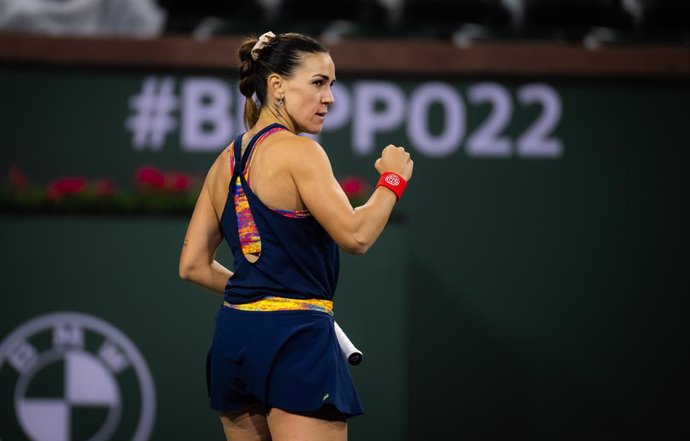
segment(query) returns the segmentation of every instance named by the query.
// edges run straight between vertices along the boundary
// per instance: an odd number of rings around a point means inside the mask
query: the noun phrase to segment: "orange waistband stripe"
[[[323,312],[333,316],[333,301],[320,299],[296,299],[272,296],[268,296],[260,300],[254,302],[242,304],[232,304],[226,301],[223,305],[230,308],[246,311],[261,311],[265,312],[276,311],[299,310],[310,310]]]

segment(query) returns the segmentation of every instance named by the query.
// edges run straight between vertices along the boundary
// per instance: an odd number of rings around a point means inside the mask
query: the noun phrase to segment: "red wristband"
[[[376,187],[383,186],[394,192],[398,201],[401,197],[407,185],[407,181],[400,175],[396,173],[392,172],[384,172],[380,177]]]

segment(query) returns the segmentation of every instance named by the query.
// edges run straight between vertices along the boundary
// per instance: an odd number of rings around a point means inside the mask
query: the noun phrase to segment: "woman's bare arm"
[[[396,202],[396,196],[391,190],[378,187],[364,205],[353,208],[344,192],[334,176],[330,162],[323,148],[315,141],[302,137],[292,141],[294,152],[289,165],[292,176],[297,186],[300,196],[306,207],[345,252],[353,254],[364,254],[378,238],[386,224]],[[409,180],[412,174],[413,164],[408,153],[401,148],[389,145],[383,152],[382,157],[374,164],[379,172],[390,171],[397,173]]]
[[[223,238],[220,230],[218,214],[214,208],[211,191],[220,161],[216,161],[209,172],[197,202],[188,227],[179,263],[179,274],[182,279],[198,284],[214,292],[223,294],[227,281],[233,273],[215,260],[215,254]]]

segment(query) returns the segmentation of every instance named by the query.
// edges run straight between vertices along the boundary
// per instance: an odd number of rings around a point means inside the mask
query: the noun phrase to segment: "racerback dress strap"
[[[244,154],[242,154],[242,138],[244,134],[240,134],[233,142],[234,148],[234,161],[233,174],[245,172],[244,171],[256,143],[265,133],[276,128],[281,128],[285,130],[287,129],[280,124],[274,123],[265,127],[254,135],[248,144]]]
[[[243,255],[253,254],[260,255],[262,249],[259,231],[250,209],[248,200],[245,191],[245,186],[249,186],[245,178],[245,171],[249,159],[256,143],[264,134],[273,129],[278,128],[284,128],[281,124],[274,123],[262,129],[252,137],[243,155],[241,150],[243,133],[237,136],[233,143],[233,151],[234,164],[231,164],[232,168],[232,175],[229,187],[229,191],[232,198],[237,219],[238,234]]]

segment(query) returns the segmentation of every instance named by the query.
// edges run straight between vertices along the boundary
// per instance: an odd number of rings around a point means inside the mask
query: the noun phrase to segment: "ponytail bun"
[[[252,58],[251,51],[254,46],[258,41],[258,38],[253,37],[244,40],[241,44],[238,50],[238,55],[240,63],[239,70],[239,89],[242,95],[246,97],[244,112],[244,120],[245,126],[249,129],[255,125],[258,119],[260,110],[253,99],[255,91],[255,82],[254,78],[255,70],[255,62]]]

